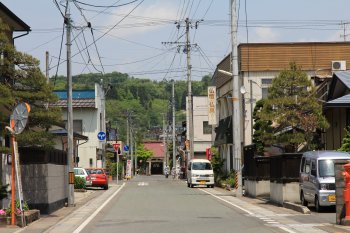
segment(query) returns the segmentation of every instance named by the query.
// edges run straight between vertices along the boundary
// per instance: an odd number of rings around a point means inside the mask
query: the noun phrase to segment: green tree
[[[0,125],[2,136],[6,133],[4,130],[9,123],[9,118],[15,106],[21,102],[26,102],[32,107],[26,129],[21,134],[17,135],[19,145],[24,146],[28,145],[33,146],[52,147],[54,143],[53,140],[53,135],[47,131],[53,125],[58,125],[62,124],[60,108],[48,107],[48,103],[53,103],[58,100],[57,96],[52,93],[53,87],[47,83],[47,79],[40,70],[38,60],[27,54],[17,51],[13,45],[8,40],[6,33],[8,29],[4,23],[0,22],[0,51],[4,56],[0,57],[1,61],[0,77],[2,78],[0,82]],[[0,151],[7,151],[9,150],[1,146]]]
[[[153,156],[154,155],[152,151],[146,149],[143,144],[141,144],[137,146],[137,152],[136,150],[137,157],[138,167],[144,171],[145,171],[147,164],[147,160]]]
[[[254,131],[253,136],[253,142],[256,146],[256,150],[258,155],[263,155],[264,151],[265,144],[267,145],[272,143],[271,138],[273,137],[272,130],[272,126],[271,128],[272,122],[270,121],[262,120],[259,115],[263,108],[265,101],[265,99],[260,99],[262,100],[257,101],[253,112],[254,125],[253,126]]]
[[[346,134],[342,141],[341,147],[337,150],[339,151],[350,152],[350,127],[348,127],[345,129],[346,133]]]
[[[269,95],[265,102],[262,111],[257,115],[264,121],[273,122],[274,134],[272,138],[268,135],[261,135],[263,141],[271,139],[271,143],[284,145],[287,151],[291,152],[295,152],[299,150],[299,146],[306,144],[307,149],[313,149],[319,146],[312,143],[316,137],[320,137],[316,133],[317,129],[326,129],[329,125],[322,113],[322,105],[317,99],[315,92],[315,88],[312,85],[307,75],[295,62],[290,62],[290,68],[280,72],[278,76],[274,78],[271,86],[269,89]]]

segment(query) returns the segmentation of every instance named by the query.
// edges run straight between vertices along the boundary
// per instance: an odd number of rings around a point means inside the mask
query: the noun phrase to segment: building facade
[[[105,167],[105,148],[106,140],[99,140],[98,135],[101,132],[106,132],[105,111],[105,93],[101,85],[95,82],[95,90],[75,90],[72,95],[73,101],[73,132],[86,136],[89,140],[78,143],[74,148],[74,154],[76,158],[79,158],[79,162],[75,162],[75,166],[90,168],[91,167]],[[60,100],[57,102],[57,106],[61,107],[63,120],[67,123],[67,93],[65,89],[64,91],[54,91],[59,96]],[[57,144],[58,147],[61,147],[61,144]]]
[[[350,42],[303,42],[301,43],[264,43],[240,44],[238,47],[238,65],[240,84],[242,106],[241,115],[242,122],[241,123],[242,146],[251,144],[253,131],[252,127],[254,123],[252,115],[256,101],[267,97],[268,93],[268,88],[271,84],[273,79],[284,69],[289,69],[290,62],[294,62],[304,70],[317,88],[320,99],[324,100],[327,93],[333,72],[347,69],[346,65],[350,60]],[[232,71],[231,62],[231,58],[229,54],[227,57],[218,64],[213,76],[212,81],[217,89],[217,114],[218,124],[216,128],[214,144],[218,147],[221,157],[225,159],[225,167],[228,171],[234,169],[235,165],[233,160],[232,151],[232,114],[233,110],[232,91],[232,77],[228,74]]]

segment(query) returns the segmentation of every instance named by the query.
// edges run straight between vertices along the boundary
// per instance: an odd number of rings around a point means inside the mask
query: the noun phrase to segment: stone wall
[[[244,181],[245,191],[245,195],[252,197],[263,197],[261,196],[269,197],[270,195],[270,181],[266,180],[259,181],[253,180],[246,180]]]

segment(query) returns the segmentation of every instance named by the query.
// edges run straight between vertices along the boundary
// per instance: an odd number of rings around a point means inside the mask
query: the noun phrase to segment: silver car
[[[84,168],[76,167],[74,167],[74,172],[75,176],[78,176],[84,178],[86,182],[86,186],[92,186],[92,181],[90,176]]]
[[[304,153],[302,157],[300,165],[299,188],[300,194],[300,198],[302,205],[306,206],[310,203],[314,203],[316,211],[319,212],[323,206],[333,206],[336,204],[335,185],[335,179],[334,162],[337,160],[350,160],[350,154],[345,152],[331,151],[310,151]]]

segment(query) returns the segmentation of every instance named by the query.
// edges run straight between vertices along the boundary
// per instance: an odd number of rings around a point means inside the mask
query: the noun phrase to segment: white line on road
[[[97,209],[94,213],[90,215],[90,217],[85,220],[73,233],[80,233],[93,218],[105,207],[108,203],[109,202],[118,194],[125,185],[125,183],[123,183],[121,187],[112,195]]]
[[[228,201],[207,191],[203,189],[200,188],[198,189],[220,200],[241,210],[253,216],[255,214],[251,212],[250,211],[242,207]],[[298,233],[294,231],[287,228],[288,227],[281,226],[279,226],[277,227],[289,233]]]

